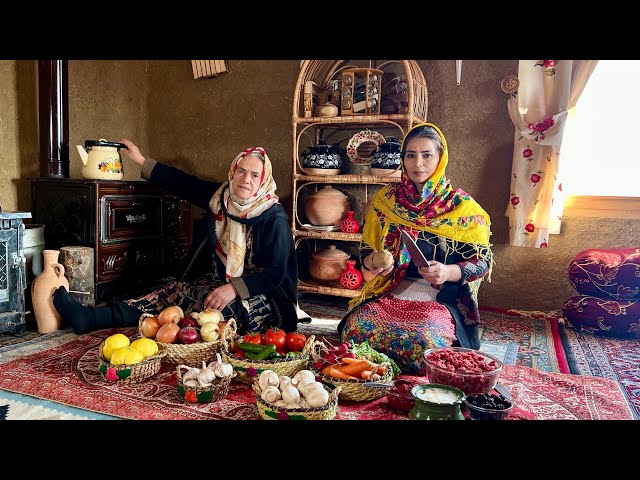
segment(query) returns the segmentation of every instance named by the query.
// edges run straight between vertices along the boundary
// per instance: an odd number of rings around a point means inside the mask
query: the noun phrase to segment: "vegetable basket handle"
[[[342,387],[338,386],[337,387],[333,389],[329,395],[328,399],[327,404],[330,404],[340,393],[342,389]]]
[[[227,323],[224,330],[221,340],[223,346],[226,351],[230,352],[237,330],[237,325],[235,319],[231,318]]]
[[[188,371],[191,367],[181,364],[176,367],[177,380],[180,382],[182,382],[182,374],[181,370],[183,369]]]
[[[313,351],[313,350],[315,343],[315,335],[310,335],[307,339],[303,348],[302,353],[304,355],[308,354]]]

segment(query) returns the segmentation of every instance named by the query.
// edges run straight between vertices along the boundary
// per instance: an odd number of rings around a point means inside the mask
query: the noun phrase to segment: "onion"
[[[177,335],[177,340],[181,343],[186,344],[190,344],[195,343],[199,340],[200,336],[198,332],[194,327],[189,326],[181,329],[180,330]]]
[[[156,341],[163,343],[174,343],[178,334],[180,329],[176,323],[171,322],[161,326],[156,335]]]
[[[392,253],[386,250],[381,250],[375,252],[372,259],[373,267],[377,269],[377,268],[381,268],[386,269],[393,265],[394,259]]]
[[[178,323],[179,327],[183,328],[186,327],[190,326],[192,327],[199,328],[199,325],[196,319],[190,315],[185,315]]]
[[[192,314],[196,319],[199,325],[202,326],[206,323],[211,322],[218,323],[224,319],[224,318],[221,312],[215,309],[211,309],[207,308],[196,316]]]
[[[181,319],[182,310],[176,306],[171,306],[166,308],[158,315],[158,319],[161,325],[164,325],[172,322],[177,324]]]
[[[144,337],[154,339],[158,331],[161,326],[157,317],[147,317],[142,321],[141,328],[141,332]]]

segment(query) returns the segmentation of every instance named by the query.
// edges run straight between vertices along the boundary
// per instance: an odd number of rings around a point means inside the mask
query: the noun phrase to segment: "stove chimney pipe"
[[[46,177],[69,178],[69,142],[68,125],[69,121],[68,104],[68,60],[38,60],[39,112],[40,162],[40,177]]]

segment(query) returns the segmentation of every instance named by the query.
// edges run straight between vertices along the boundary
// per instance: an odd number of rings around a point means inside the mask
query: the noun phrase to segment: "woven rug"
[[[0,364],[0,394],[5,394],[2,390],[54,402],[90,412],[130,419],[186,420],[259,420],[254,394],[249,386],[233,382],[227,397],[213,404],[188,404],[178,395],[175,385],[175,369],[164,364],[158,374],[143,383],[130,385],[114,385],[103,380],[97,370],[99,344],[107,336],[119,331],[133,337],[138,332],[136,328],[104,330],[65,341],[64,333],[58,336],[59,345],[33,352],[27,355]],[[627,419],[633,418],[625,399],[616,382],[610,379],[541,372],[522,366],[505,366],[500,380],[512,393],[516,407],[511,418],[518,419]],[[341,402],[337,418],[346,420],[367,419],[390,420],[409,418],[392,410],[383,398],[372,402]]]
[[[630,405],[636,419],[640,419],[640,340],[608,337],[580,331],[562,324],[560,331],[563,338],[564,344],[571,373],[578,375],[592,375],[614,380],[619,383]]]

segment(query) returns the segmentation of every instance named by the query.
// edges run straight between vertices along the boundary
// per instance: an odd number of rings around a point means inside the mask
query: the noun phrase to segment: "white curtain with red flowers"
[[[562,195],[562,181],[558,177],[559,153],[568,112],[576,103],[598,60],[520,60],[518,74],[520,83],[517,94],[512,95],[508,102],[509,114],[516,128],[513,153],[510,198],[506,214],[509,218],[510,245],[544,248],[548,245],[550,233],[559,233],[564,199]]]

